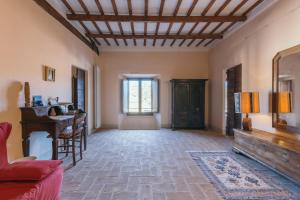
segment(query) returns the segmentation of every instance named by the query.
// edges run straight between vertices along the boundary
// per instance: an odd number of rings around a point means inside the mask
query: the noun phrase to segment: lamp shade
[[[291,108],[291,93],[287,91],[283,91],[285,92],[279,92],[278,95],[278,112],[281,113],[290,113],[292,109]]]
[[[238,113],[258,113],[260,112],[259,93],[257,92],[243,92],[239,93],[235,93],[235,112]]]

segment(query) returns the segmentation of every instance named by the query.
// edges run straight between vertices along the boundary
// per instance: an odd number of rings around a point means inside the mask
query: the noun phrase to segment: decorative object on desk
[[[59,103],[58,104],[59,98],[60,97],[55,97],[57,98],[49,98],[48,101],[48,105],[54,106],[52,105],[58,105]]]
[[[242,113],[246,114],[246,117],[242,119],[243,128],[244,130],[251,131],[252,129],[252,122],[251,118],[248,117],[249,113],[258,113],[260,112],[259,97],[259,93],[257,92],[242,92],[240,93],[235,93],[235,112],[238,113]]]
[[[197,165],[208,179],[210,182],[216,189],[224,200],[270,200],[268,199],[277,200],[294,200],[299,199],[300,195],[299,187],[295,184],[279,174],[277,174],[270,169],[259,163],[247,157],[230,152],[198,152],[188,152]]]
[[[55,107],[51,107],[50,110],[50,116],[56,116]]]
[[[47,66],[45,64],[44,69],[44,80],[46,81],[50,81],[54,82],[55,80],[55,69]]]
[[[291,94],[290,92],[286,91],[282,92],[279,92],[278,95],[278,113],[291,113],[292,111]],[[279,118],[277,123],[280,128],[284,128],[288,125],[287,120]]]
[[[25,107],[30,107],[31,106],[30,97],[30,87],[29,82],[25,82],[24,89],[25,103]]]
[[[33,99],[33,105],[31,106],[35,107],[39,106],[43,106],[42,100],[42,96],[34,96],[32,97]]]

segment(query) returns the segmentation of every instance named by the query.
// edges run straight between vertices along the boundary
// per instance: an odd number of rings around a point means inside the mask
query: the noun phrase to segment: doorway
[[[86,102],[86,92],[85,88],[86,80],[86,71],[82,69],[75,67],[72,68],[73,73],[72,80],[72,98],[74,106],[74,108],[78,110],[79,109],[85,112],[86,110],[85,104]]]
[[[235,113],[234,93],[241,92],[242,88],[242,66],[241,64],[230,68],[226,71],[225,86],[225,116],[226,128],[225,126],[227,136],[231,136],[235,135],[233,129],[236,128],[240,129],[241,128],[241,124],[242,116],[240,113]]]

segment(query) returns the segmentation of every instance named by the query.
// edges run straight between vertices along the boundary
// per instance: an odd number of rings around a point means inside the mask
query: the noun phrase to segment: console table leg
[[[22,143],[23,153],[24,157],[28,157],[29,156],[30,142],[29,137],[25,137],[25,139],[24,137]]]

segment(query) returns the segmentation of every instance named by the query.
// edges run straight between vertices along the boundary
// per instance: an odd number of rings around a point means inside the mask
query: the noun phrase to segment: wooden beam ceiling
[[[179,46],[182,46],[189,39],[187,46],[191,46],[196,40],[199,41],[195,46],[203,45],[207,46],[217,39],[222,39],[225,32],[236,24],[247,20],[247,15],[255,8],[265,0],[256,0],[251,6],[248,4],[249,0],[242,0],[233,8],[230,0],[225,0],[219,7],[213,15],[207,15],[211,9],[216,7],[217,0],[210,0],[201,13],[193,13],[197,5],[201,1],[197,0],[192,0],[190,6],[188,7],[184,16],[178,14],[180,8],[182,3],[187,3],[183,0],[171,1],[177,4],[171,16],[162,15],[165,5],[166,0],[160,0],[158,15],[149,15],[149,0],[143,0],[144,4],[144,15],[137,15],[133,14],[133,9],[132,0],[127,0],[128,11],[128,15],[120,14],[118,10],[118,6],[115,0],[110,0],[112,9],[104,11],[100,0],[93,0],[94,4],[98,10],[98,14],[89,10],[90,2],[86,0],[76,0],[82,9],[79,13],[74,11],[71,5],[76,6],[69,0],[60,0],[69,12],[67,13],[65,18],[48,3],[51,0],[33,0],[59,21],[73,33],[90,47],[94,50],[99,52],[95,44],[102,45],[103,41],[109,46],[111,46],[111,38],[118,47],[121,40],[128,47],[128,40],[132,40],[136,47],[138,39],[143,40],[143,45],[146,46],[148,38],[153,40],[152,46],[155,46],[158,39],[162,40],[161,46],[165,45],[167,39],[171,39],[170,46],[174,45],[177,39],[181,39]],[[81,34],[68,20],[73,21],[77,21],[84,30],[84,34]],[[135,29],[135,23],[142,22],[144,26],[143,30],[137,33]],[[160,29],[161,23],[167,23],[168,27],[165,33],[161,33]],[[148,25],[149,22],[155,22],[156,26],[152,33],[148,33],[150,27]],[[235,15],[244,5],[248,5],[244,12],[240,15]],[[192,27],[183,34],[183,31],[187,23],[192,23]],[[229,14],[225,16],[221,14],[226,7],[230,7]],[[108,32],[103,30],[103,26],[96,22],[104,22],[107,28]],[[173,23],[181,23],[179,27],[174,31]],[[113,22],[117,22],[117,27],[112,28]],[[126,27],[124,22],[129,22],[130,27]],[[226,23],[230,24],[226,27],[222,26]],[[195,33],[196,28],[200,30]],[[205,23],[203,26],[201,23]],[[216,25],[212,27],[215,23]],[[222,30],[217,31],[222,28]]]

